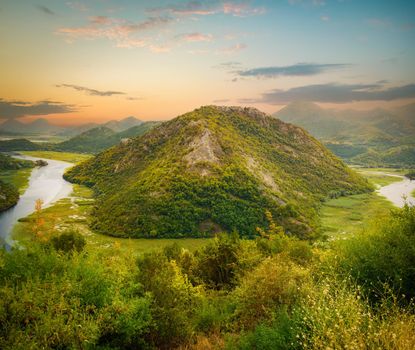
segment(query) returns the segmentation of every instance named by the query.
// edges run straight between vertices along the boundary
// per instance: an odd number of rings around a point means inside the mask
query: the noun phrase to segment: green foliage
[[[56,250],[61,251],[65,253],[70,253],[75,251],[79,253],[83,250],[86,243],[85,237],[79,233],[75,231],[69,231],[61,234],[57,236],[53,236],[51,240],[53,246]]]
[[[413,171],[409,171],[405,176],[412,180],[415,180],[415,170],[411,170]]]
[[[231,108],[207,106],[178,117],[155,128],[142,136],[112,148],[69,170],[64,177],[70,181],[93,187],[97,197],[92,226],[96,231],[115,236],[142,237],[205,237],[221,231],[237,231],[243,236],[253,236],[256,228],[266,226],[265,210],[269,210],[277,222],[289,233],[308,239],[317,222],[317,213],[320,203],[332,193],[346,194],[370,191],[370,187],[364,179],[349,169],[318,142],[301,129],[267,116],[254,109]]]
[[[0,141],[0,151],[2,152],[23,151],[33,151],[43,149],[41,148],[45,147],[25,139],[12,139],[10,140],[6,140]]]
[[[371,231],[356,235],[352,238],[339,243],[339,267],[346,273],[350,273],[357,282],[364,287],[373,301],[377,301],[382,298],[386,285],[390,287],[396,295],[404,295],[407,300],[415,297],[415,272],[413,264],[415,260],[415,207],[406,206],[402,209],[392,210],[391,215],[379,221],[378,225]]]
[[[16,204],[19,198],[19,194],[16,188],[12,185],[4,182],[0,180],[0,211],[4,211],[13,206]]]
[[[151,328],[149,338],[158,346],[165,348],[171,348],[182,343],[192,335],[192,324],[191,319],[195,308],[199,302],[199,292],[188,280],[187,276],[182,273],[179,267],[173,259],[169,261],[165,255],[161,253],[147,253],[138,259],[138,264],[139,270],[138,277],[138,281],[143,287],[144,291],[150,294],[152,298],[152,302],[150,307],[154,324]]]
[[[411,167],[415,165],[415,149],[414,136],[415,132],[414,113],[414,103],[394,110],[386,110],[378,109],[366,111],[339,111],[324,109],[312,103],[306,102],[293,102],[273,115],[280,119],[301,126],[324,143],[333,153],[351,163],[373,167]]]
[[[239,237],[235,234],[230,235],[226,234],[221,234],[196,253],[196,263],[195,272],[200,281],[210,288],[219,289],[227,288],[232,286],[235,284],[237,271],[240,266],[238,256],[241,250],[241,245]]]
[[[0,170],[15,170],[27,168],[32,168],[35,166],[33,162],[32,161],[13,158],[10,156],[0,153]]]
[[[91,129],[66,141],[49,146],[55,150],[68,152],[91,153],[98,153],[119,143],[124,139],[139,136],[144,134],[160,123],[157,122],[144,122],[139,125],[120,132],[116,132],[107,127],[103,126]]]
[[[293,306],[304,292],[308,276],[308,271],[281,255],[275,257],[271,258],[266,258],[251,272],[242,278],[238,286],[233,293],[237,306],[235,312],[235,317],[239,325],[244,329],[254,327],[257,322],[261,320],[272,320],[275,311],[281,308],[288,308]]]

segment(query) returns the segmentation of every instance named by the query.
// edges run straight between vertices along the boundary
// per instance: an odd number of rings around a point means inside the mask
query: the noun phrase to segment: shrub
[[[86,244],[85,238],[79,233],[75,231],[68,231],[63,233],[58,236],[51,237],[51,242],[54,248],[59,251],[66,253],[77,252],[81,252],[84,248]]]
[[[285,257],[281,256],[277,256],[272,258],[267,258],[254,270],[243,277],[239,285],[235,290],[233,294],[236,304],[235,318],[242,328],[250,328],[262,320],[271,320],[279,308],[287,307],[290,308],[296,303],[303,292],[308,278],[308,272],[303,268],[293,263]]]
[[[392,211],[389,217],[384,218],[372,231],[357,235],[339,244],[339,266],[341,270],[352,275],[358,283],[364,287],[373,302],[382,298],[386,285],[390,286],[396,295],[404,294],[407,300],[415,297],[415,271],[414,267],[415,255],[415,207],[406,206],[402,209],[397,209]]]
[[[228,288],[234,285],[239,262],[238,257],[240,250],[240,240],[237,234],[235,233],[230,235],[226,234],[221,234],[195,254],[197,260],[196,265],[195,272],[202,282],[211,288],[218,289]]]
[[[138,264],[139,270],[138,281],[142,284],[144,291],[148,293],[152,296],[151,311],[154,322],[150,332],[150,339],[158,346],[164,348],[170,348],[178,345],[189,339],[193,332],[192,323],[191,319],[194,314],[194,310],[200,299],[198,290],[190,284],[186,275],[183,274],[174,260],[169,261],[164,254],[157,252],[148,253],[138,259]]]

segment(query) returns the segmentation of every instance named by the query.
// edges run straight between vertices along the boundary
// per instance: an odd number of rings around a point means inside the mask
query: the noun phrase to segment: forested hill
[[[368,166],[378,166],[411,167],[415,166],[415,104],[410,104],[402,107],[389,110],[379,108],[365,111],[350,110],[340,111],[322,108],[311,102],[296,101],[288,105],[273,115],[277,118],[303,127],[322,142],[337,155],[352,163]]]
[[[253,235],[257,226],[266,226],[265,211],[269,210],[286,231],[304,237],[309,236],[315,223],[316,214],[320,201],[327,197],[341,194],[368,191],[370,187],[365,180],[352,171],[320,143],[301,128],[283,122],[251,108],[205,106],[164,123],[142,136],[112,148],[69,170],[65,177],[70,181],[85,184],[94,188],[98,198],[93,225],[97,230],[110,235],[140,237],[192,236],[224,230],[236,230],[244,235]]]

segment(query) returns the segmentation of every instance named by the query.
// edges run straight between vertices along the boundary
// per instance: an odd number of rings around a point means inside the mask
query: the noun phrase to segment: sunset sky
[[[272,113],[293,100],[308,100],[339,108],[366,108],[378,106],[386,107],[413,102],[415,97],[415,1],[307,0],[239,1],[178,1],[102,0],[78,1],[38,0],[34,1],[0,0],[0,116],[2,120],[16,118],[30,119],[44,117],[57,124],[75,124],[119,119],[132,115],[144,120],[168,119],[205,104],[248,105]]]

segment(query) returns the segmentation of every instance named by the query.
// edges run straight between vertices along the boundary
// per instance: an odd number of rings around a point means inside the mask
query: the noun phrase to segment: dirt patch
[[[191,150],[184,158],[188,163],[189,167],[200,172],[202,176],[208,175],[209,171],[203,167],[197,166],[195,165],[202,163],[220,164],[220,157],[223,153],[222,149],[212,134],[209,129],[205,128],[202,132],[200,136],[197,137],[188,145]]]

